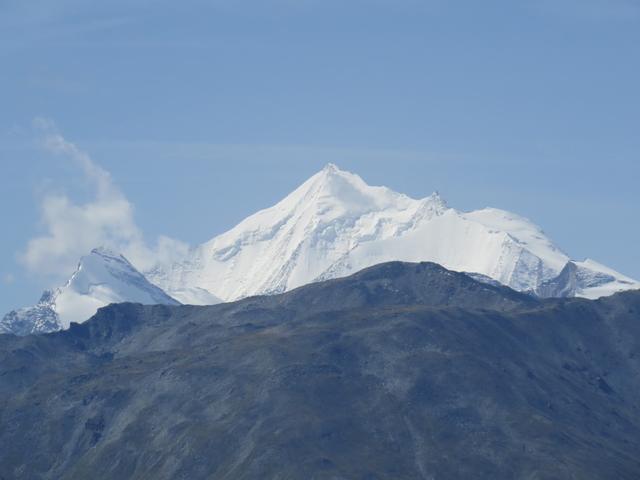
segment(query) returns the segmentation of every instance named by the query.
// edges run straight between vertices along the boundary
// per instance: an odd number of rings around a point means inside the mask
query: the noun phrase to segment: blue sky
[[[67,198],[72,206],[94,202],[96,184],[68,149],[61,153],[42,142],[53,131],[88,155],[109,179],[108,193],[129,204],[132,228],[150,244],[162,234],[193,244],[220,233],[254,211],[275,202],[329,161],[360,174],[364,179],[420,198],[437,189],[457,209],[473,209],[489,205],[511,210],[533,219],[573,258],[590,257],[640,279],[640,188],[640,2],[636,0],[539,0],[517,1],[365,0],[162,1],[138,0],[109,2],[0,0],[0,211],[5,227],[0,240],[0,312],[35,302],[42,288],[71,273],[54,261],[25,262],[28,242],[44,232],[43,209],[52,198]]]

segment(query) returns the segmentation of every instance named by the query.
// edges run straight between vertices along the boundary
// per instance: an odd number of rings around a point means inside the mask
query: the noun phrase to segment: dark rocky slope
[[[254,298],[210,307],[115,305],[100,310],[93,319],[68,331],[29,337],[0,336],[0,479],[125,479],[241,479],[245,478],[318,479],[502,479],[640,479],[640,292],[628,292],[600,300],[537,300],[502,287],[491,286],[431,264],[390,263],[373,267],[347,278],[310,285],[280,296]]]

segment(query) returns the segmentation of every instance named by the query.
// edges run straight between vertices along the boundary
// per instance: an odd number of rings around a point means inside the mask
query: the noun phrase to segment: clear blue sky
[[[67,157],[53,155],[40,145],[33,118],[49,117],[68,141],[75,143],[113,176],[113,182],[135,208],[135,221],[149,240],[162,233],[194,244],[220,233],[254,211],[275,202],[329,161],[356,172],[368,180],[420,198],[437,189],[456,208],[502,207],[532,218],[573,258],[590,257],[640,279],[640,2],[636,0],[421,1],[403,0],[225,0],[179,2],[139,0],[101,2],[0,0],[0,212],[3,228],[0,237],[0,312],[33,303],[51,278],[28,271],[18,258],[30,239],[42,232],[40,209],[47,194],[64,191],[79,204],[93,196],[81,172]]]

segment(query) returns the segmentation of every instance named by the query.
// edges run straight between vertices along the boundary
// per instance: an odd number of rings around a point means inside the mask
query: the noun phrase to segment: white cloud
[[[20,255],[20,259],[30,272],[40,275],[53,276],[57,280],[68,276],[74,269],[80,257],[98,246],[105,246],[123,253],[140,270],[151,268],[156,262],[172,260],[172,256],[187,251],[187,244],[165,237],[160,237],[152,249],[146,244],[141,230],[134,221],[134,207],[114,183],[110,173],[94,162],[89,155],[58,133],[50,120],[37,119],[34,123],[43,134],[42,145],[48,152],[68,158],[77,165],[82,176],[94,193],[92,198],[84,203],[76,203],[64,193],[51,193],[44,196],[41,203],[41,221],[45,232],[29,241],[25,249]]]

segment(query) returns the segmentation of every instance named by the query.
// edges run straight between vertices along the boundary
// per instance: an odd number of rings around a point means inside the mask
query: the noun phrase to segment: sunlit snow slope
[[[480,273],[520,291],[539,292],[539,288],[558,277],[570,261],[569,257],[552,243],[539,228],[528,220],[512,213],[491,208],[465,213],[448,207],[438,194],[417,200],[381,187],[368,186],[358,175],[343,171],[330,164],[273,207],[257,212],[229,231],[196,248],[181,262],[167,266],[160,266],[146,274],[151,281],[182,301],[195,300],[179,295],[185,285],[205,290],[226,301],[253,295],[282,292],[317,280],[343,276],[372,265],[392,260],[411,261],[433,261],[453,270]],[[640,286],[637,282],[591,261],[575,263],[579,272],[569,295],[594,297]]]

